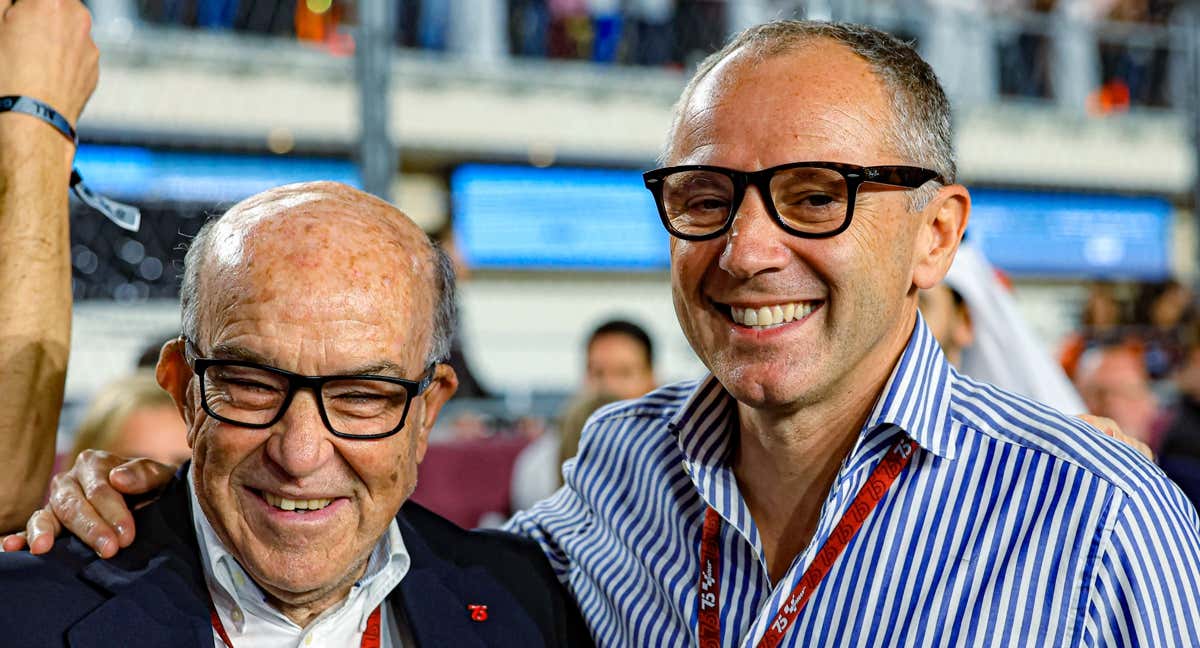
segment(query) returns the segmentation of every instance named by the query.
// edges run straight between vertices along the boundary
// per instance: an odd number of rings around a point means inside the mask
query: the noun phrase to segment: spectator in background
[[[676,48],[675,60],[684,66],[689,67],[720,48],[727,38],[726,9],[727,0],[679,0],[674,23],[674,41]]]
[[[1124,433],[1144,443],[1157,453],[1160,448],[1160,433],[1158,425],[1158,403],[1150,385],[1149,378],[1142,356],[1136,348],[1126,345],[1105,345],[1090,349],[1080,358],[1075,379],[1075,384],[1089,413],[1113,419]]]
[[[510,32],[510,51],[519,56],[542,58],[547,57],[547,43],[551,17],[547,0],[510,0],[509,28]]]
[[[997,277],[995,270],[974,246],[963,243],[944,281],[932,289],[921,291],[919,305],[928,325],[943,349],[948,361],[967,376],[1021,394],[1070,414],[1083,413],[1084,406],[1069,380],[1029,327],[1008,290]]]
[[[1193,323],[1189,328],[1184,355],[1180,366],[1174,376],[1174,382],[1178,392],[1178,399],[1166,413],[1160,458],[1160,464],[1165,472],[1178,484],[1196,507],[1200,510],[1200,325]]]
[[[652,391],[657,385],[654,372],[652,339],[642,327],[624,319],[613,319],[600,324],[589,334],[586,344],[586,367],[582,390],[571,399],[560,418],[558,434],[542,434],[525,448],[514,463],[511,485],[512,511],[527,509],[538,501],[550,495],[562,484],[561,467],[566,460],[574,457],[578,450],[581,432],[590,415],[604,405],[617,401],[638,398]]]
[[[1039,24],[1045,25],[1058,4],[1056,0],[1014,0],[1003,4],[1002,11],[1014,13],[1018,20],[1010,36],[1000,43],[999,55],[1000,69],[999,82],[1001,95],[1037,98],[1050,98],[1053,92],[1051,81],[1052,44],[1049,36],[1044,29],[1026,27],[1020,20],[1026,14],[1034,14],[1041,19]]]
[[[633,33],[634,45],[633,62],[639,65],[658,66],[672,62],[673,42],[673,32],[672,23],[675,12],[675,0],[628,0],[627,11]]]
[[[609,394],[620,400],[637,398],[653,390],[656,385],[653,357],[653,344],[647,332],[636,324],[625,320],[615,319],[606,322],[597,327],[588,338],[585,389],[591,393]]]
[[[1122,323],[1124,325],[1123,307],[1116,297],[1113,284],[1096,282],[1088,286],[1088,293],[1080,315],[1081,329],[1071,334],[1063,341],[1059,355],[1059,361],[1069,378],[1075,379],[1078,362],[1085,351],[1095,345],[1116,343],[1120,339]]]
[[[153,371],[142,370],[108,384],[96,394],[77,429],[68,466],[85,449],[97,449],[125,456],[146,457],[162,463],[178,465],[190,458],[186,427],[170,395],[158,385]]]
[[[588,8],[591,19],[593,39],[592,46],[592,57],[593,62],[610,64],[617,62],[623,31],[623,18],[621,10],[621,0],[588,0]]]
[[[588,14],[587,0],[547,0],[549,10],[548,53],[549,58],[578,59],[585,59],[589,58],[593,38],[591,20]]]
[[[33,116],[12,111],[0,113],[0,372],[0,518],[0,530],[19,527],[42,500],[55,455],[55,434],[61,409],[70,341],[71,307],[71,274],[68,223],[68,187],[75,146],[52,126]],[[41,0],[0,0],[0,96],[27,96],[46,103],[75,125],[98,80],[98,51],[89,34],[90,15],[80,2]]]
[[[1139,327],[1139,336],[1144,346],[1144,360],[1150,377],[1155,380],[1166,378],[1178,366],[1184,353],[1183,336],[1186,324],[1193,316],[1191,291],[1176,280],[1172,279],[1165,282],[1145,285],[1141,289],[1135,310],[1136,323]]]

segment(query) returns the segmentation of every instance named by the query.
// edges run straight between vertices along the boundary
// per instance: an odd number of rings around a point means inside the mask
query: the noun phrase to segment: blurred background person
[[[1069,377],[1074,379],[1079,360],[1083,353],[1093,346],[1111,344],[1118,342],[1126,330],[1126,306],[1117,298],[1114,285],[1107,282],[1092,282],[1087,287],[1087,293],[1079,314],[1079,328],[1066,336],[1061,345],[1059,355],[1060,364]]]
[[[556,430],[547,431],[527,446],[516,459],[512,479],[512,510],[521,510],[550,495],[562,485],[562,464],[577,454],[582,430],[589,417],[602,406],[618,401],[636,398],[650,392],[657,386],[654,369],[654,347],[651,337],[641,326],[624,319],[610,319],[595,327],[587,337],[585,376],[582,389],[571,398],[558,419]]]
[[[656,386],[653,343],[649,335],[642,327],[624,319],[613,319],[605,322],[595,328],[589,336],[586,347],[586,371],[585,388],[588,392],[607,394],[622,400],[637,398],[653,390]]]
[[[1068,414],[1077,414],[1088,411],[1064,373],[1025,321],[1007,287],[1002,283],[995,270],[974,246],[965,242],[960,247],[953,264],[944,281],[933,289],[922,291],[919,302],[922,313],[950,362],[963,373],[977,380],[990,383],[1049,405]]]
[[[159,386],[152,370],[141,370],[105,386],[92,401],[75,432],[74,444],[65,466],[72,465],[76,456],[85,449],[98,449],[125,456],[150,458],[163,463],[179,465],[188,459],[191,453],[186,439],[186,426],[169,394]]]
[[[1174,376],[1174,384],[1177,390],[1176,399],[1166,411],[1163,420],[1162,444],[1159,454],[1159,463],[1167,474],[1180,486],[1200,511],[1200,325],[1192,323],[1185,338],[1186,342],[1180,365]]]
[[[1161,448],[1162,431],[1157,398],[1154,394],[1142,355],[1138,349],[1125,345],[1111,344],[1088,349],[1080,359],[1075,378],[1075,383],[1088,413],[1113,419],[1126,434],[1144,443],[1157,454]]]
[[[1142,284],[1134,305],[1134,320],[1138,325],[1136,333],[1143,347],[1146,368],[1152,380],[1166,379],[1182,360],[1185,332],[1190,321],[1194,319],[1193,297],[1190,290],[1178,281],[1171,279],[1163,282]]]

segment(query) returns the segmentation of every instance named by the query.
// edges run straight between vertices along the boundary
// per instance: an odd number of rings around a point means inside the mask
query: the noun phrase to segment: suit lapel
[[[399,601],[393,594],[392,605],[401,607],[417,646],[422,647],[452,646],[466,648],[487,645],[477,635],[466,604],[442,579],[433,568],[411,568],[399,585]]]
[[[470,612],[453,577],[457,570],[432,551],[420,532],[407,520],[402,508],[396,519],[410,557],[410,568],[389,600],[406,619],[417,646],[426,648],[446,646],[470,648],[478,646],[482,648],[488,645],[479,635],[477,623],[470,620]]]

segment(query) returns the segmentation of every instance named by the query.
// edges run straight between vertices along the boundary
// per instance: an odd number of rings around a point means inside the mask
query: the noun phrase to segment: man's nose
[[[311,474],[321,467],[332,451],[329,432],[320,414],[315,393],[310,390],[298,390],[281,420],[274,426],[274,432],[267,445],[268,456],[288,474],[295,477],[301,477]]]
[[[781,268],[787,264],[791,253],[785,242],[791,236],[780,228],[769,214],[763,196],[756,187],[748,187],[729,230],[725,235],[726,244],[720,259],[720,268],[737,278],[749,278],[764,272]]]

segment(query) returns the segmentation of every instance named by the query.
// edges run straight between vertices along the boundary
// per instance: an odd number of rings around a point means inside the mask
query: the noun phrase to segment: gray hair
[[[456,279],[452,260],[444,250],[431,239],[427,238],[434,268],[434,281],[437,292],[433,315],[433,327],[431,349],[427,358],[427,364],[446,362],[450,356],[452,339],[457,327]],[[196,343],[199,334],[200,274],[212,246],[213,234],[220,217],[216,217],[208,220],[199,230],[185,254],[180,292],[182,333],[189,339]]]
[[[819,39],[828,39],[845,46],[867,62],[889,91],[893,116],[892,132],[887,134],[890,145],[913,164],[934,169],[946,183],[956,183],[956,165],[952,137],[952,117],[949,101],[933,70],[910,44],[875,28],[856,24],[795,20],[780,20],[748,28],[737,35],[721,49],[703,60],[688,83],[674,109],[667,143],[662,156],[663,163],[673,153],[675,136],[686,107],[697,86],[719,63],[742,50],[763,59],[798,49]],[[914,211],[922,209],[940,188],[939,182],[930,182],[910,194],[909,208]]]

